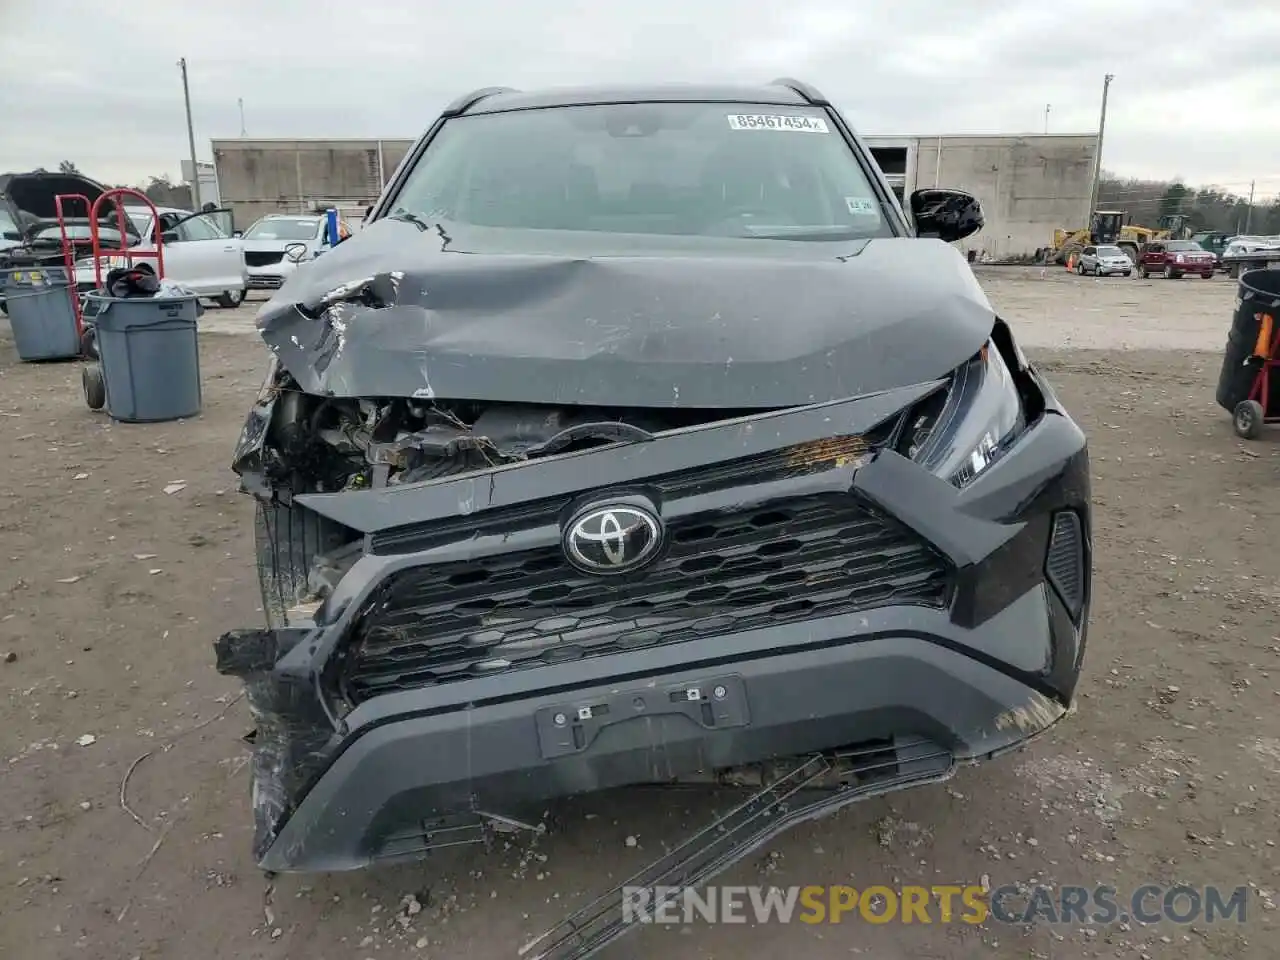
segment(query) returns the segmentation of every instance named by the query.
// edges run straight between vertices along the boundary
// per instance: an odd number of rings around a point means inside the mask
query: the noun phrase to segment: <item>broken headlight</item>
[[[1012,376],[996,345],[989,340],[978,353],[955,371],[949,388],[925,400],[910,413],[905,424],[900,447],[901,452],[958,487],[964,487],[994,463],[1009,449],[1025,427],[1026,417],[1020,397]]]

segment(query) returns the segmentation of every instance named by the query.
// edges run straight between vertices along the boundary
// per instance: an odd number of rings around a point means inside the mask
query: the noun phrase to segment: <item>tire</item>
[[[1260,435],[1265,417],[1264,409],[1259,402],[1252,400],[1246,400],[1236,405],[1233,415],[1233,427],[1237,435],[1244,439],[1254,439]]]
[[[307,582],[312,563],[316,556],[343,545],[350,538],[344,535],[345,528],[301,506],[259,502],[256,506],[255,527],[255,543],[258,576],[262,594],[264,612],[268,627],[273,629],[289,626],[288,610],[309,595]]]
[[[1150,278],[1150,274],[1145,265],[1139,267],[1139,274],[1140,278],[1145,280]]]
[[[234,309],[240,306],[244,302],[247,292],[244,288],[233,291],[225,291],[214,300],[221,308],[228,309]]]
[[[1103,276],[1101,269],[1099,265],[1095,265],[1093,269],[1093,275],[1095,278],[1099,278]]]
[[[1132,275],[1132,270],[1126,270],[1124,271],[1123,272],[1123,276],[1129,279]]]
[[[1214,279],[1214,275],[1211,271],[1210,273],[1206,273],[1202,275],[1204,279],[1209,280]]]
[[[1079,276],[1083,276],[1085,271],[1082,263],[1077,262],[1075,266],[1075,273]]]
[[[106,401],[105,384],[100,365],[96,363],[86,363],[82,368],[82,387],[86,403],[89,409],[96,411],[102,409]]]
[[[1170,266],[1166,265],[1163,270],[1163,278],[1171,280],[1179,279],[1180,275]]]

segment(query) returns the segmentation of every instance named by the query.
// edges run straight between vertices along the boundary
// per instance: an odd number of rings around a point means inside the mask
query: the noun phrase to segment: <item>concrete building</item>
[[[986,216],[986,229],[960,245],[996,258],[1024,255],[1051,244],[1054,229],[1087,223],[1096,145],[1095,134],[1079,135],[963,136],[872,136],[864,138],[901,199],[917,188],[938,185],[970,190],[982,201]],[[211,141],[220,202],[234,210],[236,223],[243,227],[265,213],[308,211],[320,206],[337,206],[347,217],[358,221],[412,146],[412,140],[276,139],[229,139]]]

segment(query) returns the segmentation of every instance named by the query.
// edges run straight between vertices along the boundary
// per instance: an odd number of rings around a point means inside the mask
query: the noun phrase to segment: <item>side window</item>
[[[1095,256],[1097,252],[1096,247],[1089,246],[1084,249],[1083,255],[1090,256]]]
[[[178,227],[179,239],[183,241],[190,241],[211,240],[219,238],[219,231],[203,216],[197,216],[182,222]]]

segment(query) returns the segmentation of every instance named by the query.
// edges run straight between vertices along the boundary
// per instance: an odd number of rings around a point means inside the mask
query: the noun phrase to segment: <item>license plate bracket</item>
[[[535,716],[541,755],[547,760],[579,754],[588,749],[604,728],[615,724],[653,716],[683,716],[707,730],[715,730],[746,726],[750,721],[744,683],[738,675],[725,676],[629,689],[603,696],[588,697],[537,710]]]

